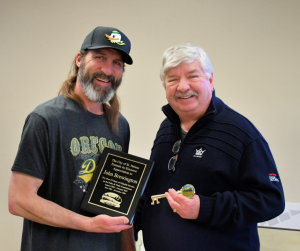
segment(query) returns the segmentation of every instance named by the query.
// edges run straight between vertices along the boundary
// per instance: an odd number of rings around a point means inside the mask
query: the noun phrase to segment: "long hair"
[[[82,99],[74,91],[77,79],[79,68],[76,63],[76,56],[72,63],[68,78],[64,81],[58,93],[58,95],[63,95],[67,98],[69,98],[75,101],[80,104],[82,108],[86,110],[86,108]],[[119,99],[116,93],[115,94],[112,99],[108,102],[104,104],[104,110],[110,124],[112,128],[113,132],[119,135],[119,128],[118,123],[120,104]],[[84,59],[87,53],[87,51],[80,51],[81,55],[82,55],[81,60],[85,60]]]

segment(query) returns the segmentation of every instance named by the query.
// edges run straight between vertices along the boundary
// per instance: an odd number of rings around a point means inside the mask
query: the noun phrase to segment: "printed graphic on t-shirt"
[[[86,192],[88,186],[92,178],[100,157],[105,147],[108,147],[117,150],[122,151],[122,146],[114,142],[103,137],[99,138],[95,136],[86,137],[88,136],[83,136],[78,139],[77,138],[73,138],[70,145],[70,150],[73,156],[75,157],[76,161],[80,163],[80,169],[74,182],[79,187],[85,192]]]

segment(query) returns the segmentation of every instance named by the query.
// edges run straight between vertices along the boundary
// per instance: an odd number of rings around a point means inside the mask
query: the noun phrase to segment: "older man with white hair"
[[[166,97],[169,104],[162,108],[166,118],[162,123],[159,129],[152,149],[151,158],[155,163],[142,204],[136,218],[134,225],[136,233],[140,228],[143,232],[144,244],[147,251],[168,250],[220,250],[224,251],[243,250],[259,250],[259,239],[256,223],[266,221],[279,215],[284,209],[284,197],[283,190],[276,166],[267,142],[251,122],[225,104],[215,96],[213,77],[213,69],[208,56],[202,49],[191,44],[181,44],[167,49],[163,56],[161,72],[161,79],[166,92]],[[195,189],[193,197],[188,191],[189,196],[185,197],[183,191],[175,192],[186,184]],[[167,199],[162,199],[164,192]]]

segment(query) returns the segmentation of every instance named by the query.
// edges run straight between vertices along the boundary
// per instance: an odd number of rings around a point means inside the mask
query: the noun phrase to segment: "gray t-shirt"
[[[182,143],[188,132],[184,131],[181,127],[180,129],[181,129],[180,135],[181,139],[181,143]]]
[[[38,191],[38,195],[74,212],[88,216],[95,216],[80,209],[80,206],[91,178],[105,146],[128,153],[130,134],[128,122],[120,113],[119,122],[120,137],[111,131],[111,127],[105,115],[96,115],[82,109],[78,103],[63,96],[59,96],[37,107],[26,119],[18,151],[12,170],[17,171],[42,179],[43,183]],[[57,228],[41,224],[24,219],[21,251],[40,250],[46,251],[61,250],[67,251],[92,250],[121,250],[121,233],[102,234],[90,233],[68,229]]]

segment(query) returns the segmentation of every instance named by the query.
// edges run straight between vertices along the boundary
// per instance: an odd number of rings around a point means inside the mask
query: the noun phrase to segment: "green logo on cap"
[[[124,45],[126,44],[122,41],[121,40],[121,34],[117,31],[112,31],[111,35],[110,36],[106,34],[105,36],[109,39],[111,43],[117,43],[119,45]]]

